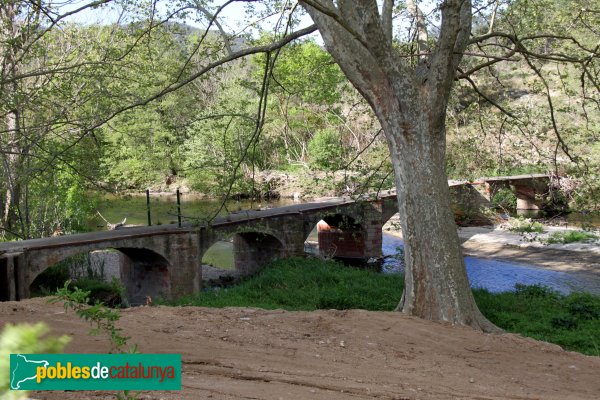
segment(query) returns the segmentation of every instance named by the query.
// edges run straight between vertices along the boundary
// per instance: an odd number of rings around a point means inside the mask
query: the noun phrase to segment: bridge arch
[[[270,262],[285,256],[285,247],[281,240],[270,234],[262,232],[257,232],[248,231],[236,233],[233,237],[234,257],[235,269],[243,276],[251,276],[257,272]]]
[[[368,258],[366,248],[365,240],[367,236],[367,232],[364,221],[355,217],[345,210],[337,210],[320,214],[310,222],[315,226],[305,238],[305,247],[309,253],[316,253],[314,246],[318,246],[318,253],[321,257],[332,258],[346,258],[351,259],[356,258],[360,259],[364,258]]]
[[[286,255],[286,244],[282,238],[281,232],[275,232],[267,226],[253,226],[249,224],[248,226],[224,227],[213,230],[210,238],[206,238],[201,253],[201,257],[204,262],[209,261],[204,257],[208,253],[214,256],[213,249],[220,253],[231,252],[233,261],[229,260],[226,263],[232,262],[237,276],[250,276],[254,274],[267,264],[275,259],[282,258]],[[213,265],[218,268],[223,266]]]
[[[29,289],[39,275],[50,268],[72,257],[82,254],[87,254],[97,250],[116,250],[123,256],[119,258],[118,267],[119,271],[117,276],[124,286],[127,300],[130,305],[146,304],[146,297],[157,298],[171,298],[171,265],[165,256],[154,250],[141,247],[117,247],[104,242],[101,246],[93,246],[73,247],[60,252],[34,251],[28,254],[30,268],[25,279],[26,288]]]
[[[126,289],[127,297],[130,305],[135,305],[146,304],[147,297],[169,299],[172,297],[171,278],[171,272],[172,268],[170,263],[164,256],[153,250],[142,248],[117,248],[118,251],[125,255],[123,264],[120,271],[121,280]]]

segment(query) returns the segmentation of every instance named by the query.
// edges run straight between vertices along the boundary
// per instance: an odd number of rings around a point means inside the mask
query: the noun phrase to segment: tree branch
[[[385,35],[387,44],[391,47],[393,36],[393,14],[394,0],[384,0],[382,7],[381,18],[383,30]]]
[[[430,51],[428,41],[428,34],[427,25],[423,13],[417,4],[415,0],[407,0],[406,4],[409,12],[412,15],[415,22],[416,29],[417,45],[417,53],[426,53]],[[421,56],[421,58],[426,58],[426,56]]]

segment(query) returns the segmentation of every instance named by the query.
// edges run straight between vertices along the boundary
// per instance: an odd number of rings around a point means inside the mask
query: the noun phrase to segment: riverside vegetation
[[[403,286],[403,276],[395,274],[382,274],[378,272],[350,267],[334,261],[326,261],[310,258],[291,258],[273,262],[262,270],[259,274],[232,287],[208,289],[194,296],[188,296],[166,304],[174,306],[231,307],[253,307],[269,309],[301,310],[308,311],[320,309],[362,309],[374,311],[393,311],[398,303],[398,288]],[[600,357],[600,297],[585,293],[574,293],[563,295],[541,286],[517,286],[515,292],[492,293],[483,289],[473,289],[476,301],[483,314],[499,327],[507,331],[560,345],[566,349]]]

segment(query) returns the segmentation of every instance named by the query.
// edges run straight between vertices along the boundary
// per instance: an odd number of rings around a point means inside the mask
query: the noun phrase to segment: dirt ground
[[[139,307],[123,311],[119,324],[144,353],[181,353],[183,362],[183,387],[181,392],[146,392],[141,394],[142,399],[445,399],[598,399],[600,395],[600,358],[564,351],[557,346],[510,334],[490,335],[451,325],[429,322],[389,312],[369,312],[360,310],[303,312],[268,311],[245,308],[212,309],[193,307]],[[52,327],[53,334],[70,334],[73,338],[66,351],[75,353],[106,352],[110,349],[106,338],[88,336],[89,325],[61,307],[39,298],[18,302],[0,302],[0,319],[1,323],[45,321]],[[110,392],[40,392],[30,395],[35,399],[102,399],[115,398]]]

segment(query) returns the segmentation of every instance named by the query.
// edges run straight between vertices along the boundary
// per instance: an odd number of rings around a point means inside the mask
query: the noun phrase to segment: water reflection
[[[240,201],[228,200],[222,209],[220,201],[201,199],[193,195],[183,194],[181,198],[181,212],[184,222],[192,222],[196,219],[201,221],[213,217],[220,209],[220,216],[243,210],[264,208],[281,207],[296,203],[291,199],[286,199],[266,201],[256,201],[244,200]],[[126,224],[146,226],[148,221],[147,214],[146,196],[106,196],[99,201],[98,210],[109,222],[115,223],[127,218]],[[177,212],[176,195],[152,196],[150,200],[151,218],[153,225],[173,224],[177,222]],[[106,230],[106,224],[97,214],[88,224],[89,231]]]
[[[528,285],[538,284],[547,286],[563,294],[567,294],[573,291],[585,291],[600,294],[600,277],[570,272],[555,271],[531,265],[514,263],[505,261],[467,256],[465,262],[468,276],[472,286],[476,288],[484,288],[492,292],[512,291],[517,283]],[[404,266],[402,262],[394,257],[403,246],[403,242],[400,238],[384,233],[382,251],[386,258],[382,270],[386,273],[393,273],[404,272]]]

